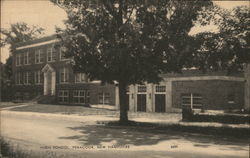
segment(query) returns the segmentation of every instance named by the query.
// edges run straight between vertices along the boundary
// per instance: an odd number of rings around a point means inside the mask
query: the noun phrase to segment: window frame
[[[75,73],[74,77],[75,75],[75,83],[86,83],[86,75],[83,73]]]
[[[38,49],[36,50],[35,51],[35,64],[39,64],[43,63],[43,54],[42,49]],[[38,63],[37,61],[38,58]],[[37,56],[38,56],[38,57],[37,58]]]
[[[69,91],[67,90],[59,90],[58,93],[58,102],[61,103],[69,103]],[[67,95],[64,94],[68,93],[67,94]],[[62,101],[59,100],[62,99]],[[64,95],[59,95],[62,94]]]
[[[21,66],[22,65],[21,62],[21,58],[22,54],[18,53],[20,54],[16,54],[16,66]]]
[[[55,62],[56,60],[56,53],[54,47],[55,46],[50,46],[52,47],[48,47],[46,53],[47,51],[47,62]],[[51,60],[49,60],[50,57]]]
[[[34,84],[39,85],[43,84],[43,79],[42,81],[43,77],[41,70],[36,70],[38,71],[34,71]]]
[[[62,84],[69,83],[69,69],[65,67],[59,70],[60,71],[59,82]],[[62,75],[61,75],[63,72],[63,81],[62,79]]]
[[[202,109],[203,106],[202,101],[203,98],[201,94],[193,93],[184,93],[186,94],[182,94],[181,97],[181,103],[182,107],[190,107],[192,109]],[[184,101],[185,98],[187,102],[188,100],[188,103],[183,103]],[[200,108],[197,108],[198,107]]]
[[[24,53],[24,65],[30,65],[30,59],[29,61],[30,55],[30,53],[28,51]]]

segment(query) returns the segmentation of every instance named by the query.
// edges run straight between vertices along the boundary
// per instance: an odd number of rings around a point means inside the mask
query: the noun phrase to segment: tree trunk
[[[119,119],[120,124],[126,124],[128,121],[128,113],[127,109],[128,111],[127,105],[128,107],[126,99],[126,87],[127,85],[125,83],[119,82],[119,96],[120,112],[120,121]]]

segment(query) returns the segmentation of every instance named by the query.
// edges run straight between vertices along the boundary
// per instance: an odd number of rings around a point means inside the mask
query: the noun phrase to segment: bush
[[[249,124],[250,122],[250,115],[246,114],[231,114],[227,113],[223,114],[224,113],[218,114],[214,114],[203,112],[205,113],[194,113],[193,110],[189,109],[183,109],[182,115],[183,121],[201,122],[217,122],[221,123],[236,124]]]

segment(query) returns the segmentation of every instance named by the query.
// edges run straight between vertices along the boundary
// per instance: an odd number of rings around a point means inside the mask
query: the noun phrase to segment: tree
[[[205,32],[195,35],[197,50],[193,57],[195,62],[196,67],[205,70],[211,69],[214,70],[228,70],[229,74],[231,72],[238,71],[243,69],[243,64],[250,63],[250,59],[249,42],[250,38],[249,25],[250,21],[249,16],[249,8],[246,6],[241,6],[237,7],[230,11],[220,8],[217,6],[212,6],[205,12],[203,12],[203,17],[207,17],[200,19],[200,23],[204,25],[208,24],[213,23],[218,26],[218,32]]]
[[[19,23],[11,24],[11,25],[9,29],[2,29],[0,30],[1,36],[0,46],[2,47],[6,45],[10,45],[10,55],[6,62],[5,67],[5,72],[7,75],[9,80],[12,74],[12,53],[14,49],[15,44],[31,40],[38,38],[43,35],[43,33],[44,29],[36,26],[30,26],[27,24],[23,22],[17,22]]]
[[[156,1],[152,0],[69,0],[65,1],[51,0],[53,2],[63,8],[68,13],[68,20],[65,22],[66,26],[66,30],[58,30],[61,39],[63,44],[67,48],[66,55],[74,58],[73,66],[74,70],[86,73],[91,80],[98,79],[105,83],[111,83],[118,81],[120,102],[120,123],[126,123],[128,120],[126,99],[126,87],[131,84],[157,83],[162,79],[159,74],[167,72],[180,72],[183,67],[191,66],[188,58],[193,50],[191,45],[193,38],[187,34],[193,26],[199,12],[207,6],[213,4],[209,1],[202,1],[198,0],[190,1],[160,0]]]

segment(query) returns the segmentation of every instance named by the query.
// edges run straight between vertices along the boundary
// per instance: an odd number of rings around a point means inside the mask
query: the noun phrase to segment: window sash
[[[69,82],[69,72],[68,68],[64,68],[60,70],[60,83],[65,83]]]
[[[64,47],[60,47],[60,59],[61,61],[66,59],[65,54],[65,52],[66,48]]]
[[[191,107],[192,109],[195,108],[201,108],[202,106],[202,96],[198,94],[197,94],[189,93],[191,94],[186,94],[182,95],[182,106]]]
[[[59,103],[60,102],[64,103],[68,102],[68,101],[69,97],[68,99],[69,95],[69,94],[67,90],[60,90],[58,94]]]

